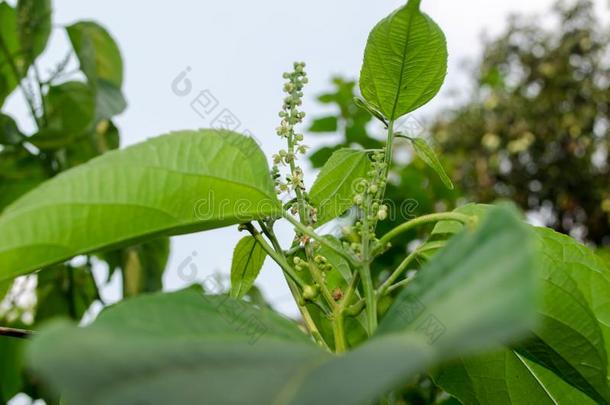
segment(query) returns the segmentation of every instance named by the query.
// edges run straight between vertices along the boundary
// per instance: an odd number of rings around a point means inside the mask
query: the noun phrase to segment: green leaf
[[[15,277],[87,252],[132,245],[137,242],[162,235],[174,235],[194,232],[281,215],[281,205],[277,199],[265,157],[254,140],[236,133],[220,130],[200,130],[171,133],[122,150],[109,152],[87,163],[62,173],[24,196],[7,208],[0,216],[0,280]]]
[[[84,163],[108,151],[113,150],[118,148],[120,143],[120,135],[115,125],[110,121],[103,120],[97,123],[94,131],[87,132],[85,135],[79,137],[65,146],[63,150],[65,153],[65,160],[64,164],[68,168],[74,167]]]
[[[387,119],[394,120],[424,105],[438,93],[447,71],[447,47],[444,34],[434,21],[419,10],[421,0],[409,0],[408,4],[379,22],[370,33],[366,46],[360,80],[360,88],[363,96],[373,108],[378,109]]]
[[[357,182],[365,177],[370,168],[370,162],[367,152],[363,151],[348,149],[341,149],[333,153],[320,172],[310,191],[310,197],[312,204],[318,209],[317,220],[317,226],[321,225],[340,215],[353,205],[353,198],[357,191]]]
[[[0,357],[2,360],[0,363],[0,402],[5,404],[17,394],[22,391],[24,383],[23,375],[24,367],[24,355],[26,342],[20,339],[5,337],[0,337]]]
[[[567,291],[566,284],[573,284],[578,290],[578,296],[582,298],[589,312],[593,315],[601,334],[589,324],[579,330],[581,337],[588,337],[587,345],[581,344],[578,353],[573,352],[573,347],[579,340],[567,336],[559,337],[550,333],[547,339],[556,338],[557,342],[553,349],[563,355],[575,369],[567,371],[564,378],[594,398],[593,389],[610,402],[607,382],[610,378],[608,367],[610,363],[610,307],[607,300],[610,295],[610,271],[604,264],[602,260],[586,247],[573,239],[547,228],[535,228],[539,241],[539,250],[548,262],[546,268],[550,272],[563,272],[565,279],[563,286]],[[547,309],[552,315],[560,311],[566,312],[565,319],[574,322],[569,326],[584,325],[585,316],[578,317],[575,307],[568,309],[551,299]],[[578,374],[574,375],[575,370]]]
[[[0,282],[0,303],[4,299],[11,288],[13,284],[13,281],[11,280],[7,280],[9,281],[4,281]]]
[[[454,186],[451,180],[445,171],[441,163],[432,149],[426,142],[426,141],[420,138],[409,138],[417,155],[430,167],[435,171],[443,183],[448,189],[453,190]]]
[[[9,148],[0,151],[0,213],[11,203],[24,194],[37,186],[49,177],[42,160],[38,157],[30,154],[25,148],[19,147]]]
[[[456,360],[445,366],[434,376],[435,382],[448,392],[467,404],[519,405],[540,404],[547,404],[551,405],[564,403],[571,404],[593,405],[595,402],[579,391],[572,387],[548,370],[508,349],[503,349],[483,355]]]
[[[47,44],[52,28],[52,8],[50,0],[19,0],[17,4],[17,15],[21,48],[28,65],[32,63],[44,50]]]
[[[538,264],[534,256],[535,243],[532,235],[518,217],[515,209],[502,206],[491,209],[475,232],[468,230],[462,231],[449,241],[446,247],[436,254],[431,261],[418,272],[414,281],[398,296],[379,326],[379,334],[406,330],[417,330],[428,322],[436,323],[438,345],[457,350],[479,347],[478,338],[486,340],[493,336],[497,339],[505,338],[507,333],[515,333],[514,325],[524,326],[523,322],[524,315],[529,313],[535,302],[534,278]],[[473,330],[465,329],[462,325],[473,325]],[[485,330],[478,323],[486,325]],[[513,249],[518,244],[520,249]],[[482,300],[489,304],[482,305]]]
[[[250,289],[253,285],[262,267],[266,257],[266,253],[253,236],[246,236],[239,241],[234,250],[231,269],[231,296],[237,298],[241,298],[248,293]]]
[[[0,39],[1,43],[0,50],[0,107],[8,96],[18,85],[20,80],[24,76],[28,66],[25,63],[20,53],[20,47],[18,35],[17,11],[7,3],[3,1],[0,4]],[[17,71],[15,72],[10,62],[11,58]]]
[[[341,146],[335,146],[333,147],[323,147],[319,149],[310,155],[309,158],[313,168],[319,168],[323,167],[333,153],[341,149]]]
[[[120,89],[109,82],[105,80],[100,80],[97,82],[96,95],[96,116],[97,120],[105,119],[109,119],[123,112],[127,108],[127,103]]]
[[[22,134],[14,120],[10,116],[0,113],[0,145],[14,145],[20,143],[24,139],[24,135]]]
[[[97,298],[97,291],[95,281],[90,269],[86,267],[74,267],[64,264],[55,266],[44,272],[39,273],[36,291],[37,301],[35,320],[37,324],[58,317],[66,317],[76,320],[80,320],[91,305]]]
[[[163,287],[162,282],[163,275],[169,258],[170,248],[170,242],[168,238],[160,238],[124,249],[116,253],[120,258],[118,263],[123,275],[123,293],[125,297],[129,297],[144,293],[160,291]]]
[[[444,335],[431,343],[430,329],[405,321],[404,317],[390,323],[392,330],[375,337],[346,355],[336,357],[317,347],[293,323],[271,312],[225,296],[205,296],[195,289],[169,294],[142,296],[117,305],[102,313],[96,322],[84,329],[59,323],[50,326],[31,342],[29,358],[35,370],[64,394],[69,403],[84,403],[89,397],[108,404],[138,403],[161,404],[167,403],[298,404],[325,403],[357,404],[369,403],[438,361],[493,343],[499,337],[513,336],[528,324],[533,307],[532,286],[530,279],[532,260],[522,225],[507,210],[500,210],[475,233],[463,233],[446,248],[446,258],[431,264],[421,279],[415,298],[428,304],[427,308],[447,325]],[[490,257],[489,248],[499,247],[502,253],[496,263],[469,258],[463,263],[447,263],[448,259],[463,258],[460,249],[489,238],[496,242],[487,244],[483,257]],[[518,253],[510,252],[514,262],[506,259],[509,250],[503,243],[516,240],[525,248]],[[456,303],[466,305],[473,313],[456,316]],[[458,290],[451,288],[455,279],[460,281]],[[241,389],[234,389],[237,380]]]
[[[547,403],[569,391],[571,395],[578,397],[577,389],[588,395],[598,403],[608,403],[608,355],[605,343],[609,338],[608,318],[610,314],[607,299],[610,293],[610,273],[601,260],[575,240],[545,228],[535,228],[537,251],[540,261],[538,276],[541,283],[542,299],[538,306],[538,315],[540,322],[532,331],[529,339],[509,350],[471,359],[462,359],[460,363],[444,368],[436,381],[447,390],[468,403],[473,396],[481,403],[527,403],[539,393]],[[462,227],[457,222],[447,221],[438,224],[432,236],[446,237]],[[485,206],[470,205],[457,210],[463,213],[480,215],[490,208]],[[495,374],[506,373],[491,380],[488,374],[490,367],[496,367]],[[491,392],[503,392],[502,396],[490,397]],[[534,387],[523,392],[527,384]],[[519,380],[522,384],[510,383]],[[470,381],[466,385],[460,381]]]
[[[82,21],[69,26],[67,28],[68,35],[77,56],[80,62],[81,68],[91,83],[96,83],[100,80],[104,80],[120,89],[123,81],[123,64],[120,51],[116,43],[107,30],[95,22],[89,21]]]
[[[28,142],[41,149],[60,149],[72,143],[76,137],[92,129],[94,123],[95,105],[94,95],[91,90],[86,84],[81,82],[72,81],[56,86],[51,86],[45,98],[45,102],[47,113],[47,126],[39,132],[28,138]]]
[[[333,132],[337,131],[338,127],[338,121],[337,117],[333,116],[327,116],[329,117],[318,118],[314,120],[308,130],[315,133],[324,132]]]
[[[96,115],[97,120],[110,118],[124,111],[127,105],[121,90],[123,79],[123,63],[120,51],[117,44],[105,28],[92,21],[84,21],[72,25],[67,28],[68,35],[77,56],[80,62],[80,66],[95,94],[96,100]]]

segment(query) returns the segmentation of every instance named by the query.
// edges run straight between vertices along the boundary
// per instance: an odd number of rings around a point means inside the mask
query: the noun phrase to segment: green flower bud
[[[310,301],[316,298],[318,295],[319,290],[317,286],[315,286],[307,285],[303,290],[303,298],[306,300]]]

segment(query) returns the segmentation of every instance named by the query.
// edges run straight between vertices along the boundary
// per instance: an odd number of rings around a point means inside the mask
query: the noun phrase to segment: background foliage
[[[120,134],[112,119],[128,106],[122,93],[123,63],[119,48],[105,28],[93,21],[80,21],[65,27],[54,25],[52,18],[52,5],[50,0],[19,0],[14,8],[5,1],[0,2],[0,108],[9,96],[17,92],[27,106],[35,129],[32,133],[24,133],[20,128],[26,123],[18,123],[5,112],[0,112],[0,213],[16,199],[45,181],[108,151],[120,147]],[[43,322],[56,317],[66,317],[79,321],[94,302],[101,300],[92,271],[93,263],[105,262],[109,269],[108,280],[117,269],[123,274],[124,296],[130,296],[161,289],[161,279],[169,254],[169,240],[164,238],[127,248],[89,255],[55,266],[50,270],[16,283],[4,282],[0,286],[0,322],[5,326],[36,328]],[[45,397],[48,402],[54,402],[23,369],[22,342],[3,338],[0,347],[0,403],[4,403],[22,390],[33,398]],[[38,59],[48,45],[52,30],[62,31],[71,50],[52,70],[44,72],[38,68]],[[31,294],[35,285],[35,300],[23,299]],[[101,286],[107,280],[98,280]]]

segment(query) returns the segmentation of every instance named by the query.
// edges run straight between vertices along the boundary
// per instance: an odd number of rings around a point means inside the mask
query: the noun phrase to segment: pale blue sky
[[[307,1],[275,0],[257,2],[241,0],[225,1],[141,1],[107,0],[101,1],[55,0],[55,21],[62,25],[81,19],[94,19],[106,26],[120,44],[125,62],[125,91],[129,104],[128,110],[117,119],[125,146],[171,130],[205,127],[211,123],[190,110],[189,102],[193,97],[179,97],[171,92],[171,82],[184,68],[191,67],[190,77],[195,91],[209,89],[224,107],[230,109],[261,142],[266,153],[270,155],[282,146],[274,133],[281,100],[282,73],[295,60],[307,61],[310,84],[306,89],[305,109],[311,117],[321,109],[313,103],[314,96],[327,88],[330,75],[341,74],[353,77],[359,72],[363,49],[369,31],[378,20],[404,2],[395,0],[311,0]],[[483,31],[497,33],[505,26],[506,16],[515,11],[530,13],[547,11],[552,0],[513,0],[509,1],[471,0],[423,0],[422,8],[436,20],[447,35],[450,53],[450,68],[444,90],[436,100],[416,113],[420,121],[449,102],[448,91],[452,89],[462,93],[467,90],[468,78],[459,67],[464,60],[476,58],[480,50],[479,37]],[[177,275],[177,267],[195,251],[199,254],[193,258],[202,279],[216,271],[228,274],[232,250],[240,235],[233,227],[204,233],[174,238],[172,256],[165,280],[166,288],[175,289],[185,285]],[[279,269],[268,260],[258,282],[268,297],[287,313],[294,313]],[[50,50],[43,56],[46,64],[60,59],[67,49],[62,30],[55,30]],[[7,107],[23,122],[25,111],[20,105],[20,97],[11,97]],[[103,293],[109,298],[116,296],[117,283]],[[606,16],[605,1],[599,0],[599,10]],[[310,183],[315,174],[309,171],[305,173]],[[288,237],[289,231],[285,228],[280,233]]]

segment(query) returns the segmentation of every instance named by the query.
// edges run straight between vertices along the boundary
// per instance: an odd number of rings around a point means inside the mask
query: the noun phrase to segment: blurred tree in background
[[[546,225],[599,246],[610,244],[610,181],[608,161],[610,82],[610,48],[608,44],[608,33],[595,16],[592,1],[581,0],[574,3],[559,2],[553,9],[553,29],[545,29],[538,21],[515,17],[510,19],[508,29],[499,38],[486,42],[484,54],[477,72],[478,79],[472,97],[461,107],[444,115],[432,127],[432,135],[448,164],[453,167],[452,177],[472,200],[490,202],[498,198],[508,198],[518,203],[524,210],[541,213]]]
[[[538,19],[513,16],[509,19],[507,31],[497,38],[485,41],[483,56],[476,69],[475,82],[470,97],[458,108],[443,113],[431,123],[429,134],[417,128],[418,122],[404,124],[399,130],[408,132],[412,136],[428,137],[449,170],[459,192],[446,190],[433,172],[418,159],[409,160],[408,144],[397,140],[397,157],[408,156],[394,171],[391,187],[392,198],[402,201],[411,200],[418,214],[453,208],[459,196],[465,201],[491,202],[499,198],[512,199],[526,211],[539,214],[546,225],[599,246],[610,244],[610,180],[608,163],[610,80],[610,52],[608,32],[597,19],[590,0],[557,3],[550,14],[554,19],[547,29]],[[335,149],[357,145],[366,149],[378,147],[380,139],[376,135],[382,132],[372,116],[355,105],[356,83],[334,77],[332,90],[318,97],[320,103],[334,105],[334,111],[328,115],[314,119],[309,130],[314,134],[342,134],[341,140],[312,152],[310,159],[313,167],[320,167]],[[416,192],[421,184],[428,185],[426,196]]]
[[[119,146],[120,140],[119,131],[112,118],[124,111],[127,105],[122,93],[123,63],[119,48],[106,29],[91,20],[54,28],[51,0],[19,0],[14,7],[0,0],[0,211],[9,210],[12,202],[45,180]],[[37,329],[40,323],[55,317],[66,317],[79,321],[95,301],[103,304],[92,270],[94,262],[105,262],[109,269],[108,280],[117,269],[123,274],[123,296],[129,296],[162,289],[161,279],[169,254],[169,239],[162,239],[116,251],[81,257],[77,260],[52,266],[54,270],[18,279],[14,284],[0,281],[0,326]],[[25,392],[33,398],[44,397],[48,404],[58,402],[50,397],[22,367],[23,341],[7,337],[0,337],[0,403],[5,403],[19,392]],[[42,71],[40,58],[47,46],[53,32],[61,34],[52,38],[68,42],[70,51],[53,69]],[[20,96],[29,111],[34,130],[25,134],[19,125],[6,111],[5,101],[11,95]]]

